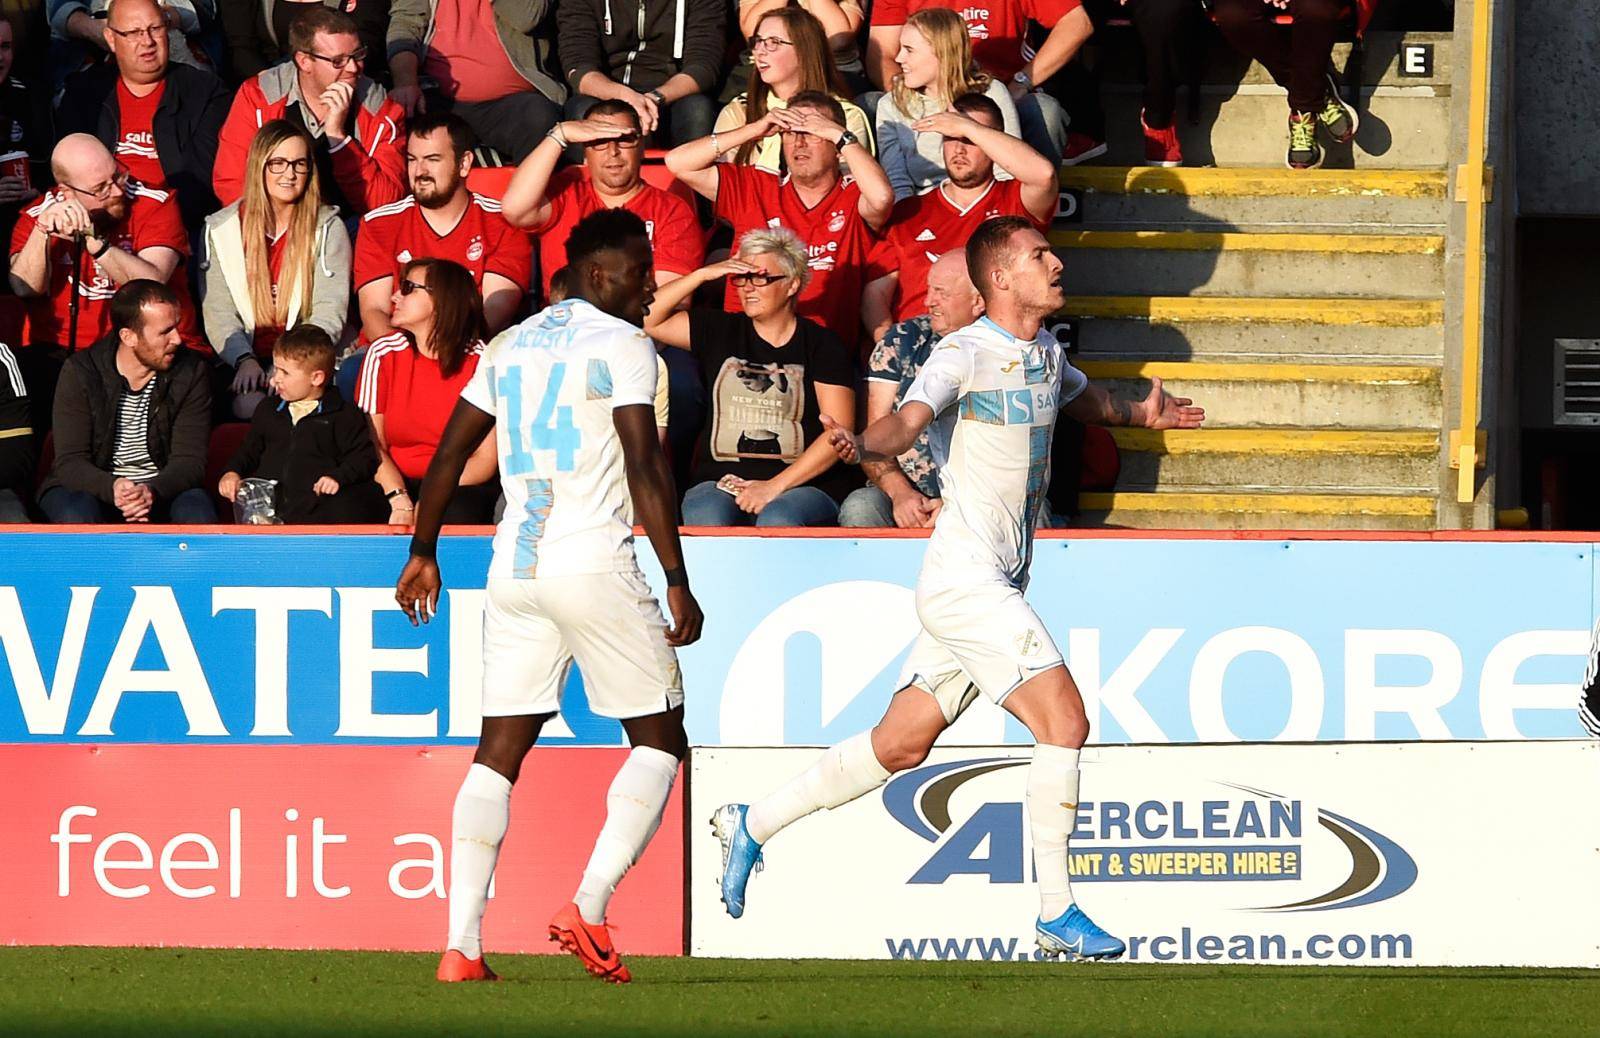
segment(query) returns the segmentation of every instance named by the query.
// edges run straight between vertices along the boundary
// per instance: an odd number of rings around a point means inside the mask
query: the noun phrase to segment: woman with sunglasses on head
[[[486,331],[481,298],[469,271],[455,262],[423,257],[406,264],[393,292],[391,323],[396,331],[373,342],[364,359],[356,395],[357,403],[369,416],[381,463],[375,478],[390,505],[389,525],[412,525],[420,486],[462,389],[477,369]],[[480,443],[466,465],[457,490],[445,510],[444,522],[452,524],[489,524],[499,493],[495,440],[492,432]]]
[[[824,436],[820,418],[823,413],[854,429],[856,372],[849,352],[836,335],[796,313],[796,301],[809,276],[805,246],[793,231],[781,226],[751,230],[741,237],[735,258],[705,267],[660,287],[645,317],[645,331],[658,341],[693,353],[707,386],[709,418],[697,453],[692,486],[683,500],[685,525],[791,527],[837,525],[839,503],[858,483],[853,470],[837,464]],[[677,310],[699,287],[727,275],[743,307],[741,314],[706,308]]]
[[[817,18],[801,8],[792,6],[775,9],[761,18],[749,42],[753,58],[747,90],[725,105],[717,119],[711,139],[762,118],[769,110],[787,108],[787,100],[804,91],[820,91],[838,99],[846,114],[846,128],[869,152],[874,150],[872,130],[864,112],[849,100],[849,89],[836,69],[826,33]],[[735,150],[731,161],[754,166],[776,173],[780,172],[781,150],[777,135],[746,143]]]
[[[202,313],[206,334],[232,378],[233,414],[248,421],[270,386],[272,349],[282,332],[302,324],[317,325],[338,343],[345,328],[351,280],[351,243],[337,209],[322,203],[321,187],[312,157],[313,143],[305,131],[284,119],[266,123],[252,142],[247,158],[243,198],[207,218],[204,232]]]
[[[967,25],[962,16],[946,8],[929,7],[910,14],[902,28],[896,60],[901,72],[894,77],[891,91],[880,101],[876,115],[880,163],[894,189],[897,201],[926,192],[946,179],[941,134],[916,131],[916,121],[948,110],[955,98],[972,92],[990,97],[1001,111],[1003,131],[1020,138],[1018,111],[1007,87],[981,70],[974,60]],[[1010,179],[1010,174],[996,167],[996,179]]]

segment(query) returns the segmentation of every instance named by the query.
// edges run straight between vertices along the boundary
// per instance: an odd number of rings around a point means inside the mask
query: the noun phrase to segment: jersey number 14
[[[573,424],[573,410],[571,405],[557,405],[567,366],[563,361],[552,365],[536,414],[525,431],[520,408],[524,399],[522,389],[522,366],[511,365],[498,376],[497,390],[506,403],[508,450],[501,463],[510,475],[524,475],[534,470],[533,451],[554,451],[556,471],[569,472],[574,469],[576,454],[581,445],[581,431]]]

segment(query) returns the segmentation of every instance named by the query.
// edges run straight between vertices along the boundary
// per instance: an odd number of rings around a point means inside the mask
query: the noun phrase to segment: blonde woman
[[[954,99],[968,93],[984,94],[999,106],[1004,133],[1020,137],[1018,113],[1008,88],[979,69],[973,58],[968,29],[962,16],[946,8],[925,8],[909,16],[901,32],[896,61],[901,71],[893,78],[892,89],[879,103],[876,119],[880,163],[889,179],[897,201],[929,190],[947,178],[943,160],[943,139],[939,134],[914,130],[914,124],[920,119],[948,110]],[[1010,179],[1010,174],[997,167],[996,179]]]
[[[846,114],[845,128],[871,153],[874,149],[872,130],[864,112],[846,98],[848,89],[838,73],[825,31],[816,17],[799,7],[782,7],[763,15],[749,41],[753,58],[747,91],[728,103],[719,114],[711,138],[759,120],[771,110],[786,108],[789,99],[805,91],[818,91],[836,98]],[[779,173],[781,164],[781,148],[777,134],[744,144],[735,150],[731,161]]]
[[[739,240],[736,256],[660,286],[645,318],[644,330],[659,342],[692,352],[707,386],[709,421],[695,460],[692,485],[682,504],[684,523],[693,526],[819,527],[837,525],[839,503],[859,482],[853,469],[839,464],[823,433],[822,414],[854,429],[856,372],[850,353],[836,335],[797,313],[795,304],[809,277],[806,247],[792,230],[781,226],[749,230]],[[677,309],[701,286],[727,276],[742,309],[736,314],[709,308]]]
[[[349,237],[335,207],[322,205],[311,141],[305,130],[285,120],[273,120],[259,129],[248,152],[243,197],[205,220],[202,313],[207,337],[225,364],[235,372],[231,385],[234,415],[247,421],[269,387],[272,348],[283,331],[307,322],[323,329],[336,343],[341,339],[348,310],[351,278],[351,249]]]

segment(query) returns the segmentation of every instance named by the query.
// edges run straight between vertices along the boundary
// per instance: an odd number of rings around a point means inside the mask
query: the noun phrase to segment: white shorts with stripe
[[[917,588],[916,605],[922,628],[905,664],[899,687],[917,687],[933,696],[950,724],[981,694],[997,705],[1026,680],[1063,663],[1062,655],[1044,625],[1019,591],[1006,581],[995,581],[933,589]]]
[[[623,719],[659,714],[683,704],[682,680],[675,652],[666,642],[667,622],[641,573],[633,571],[524,579],[489,578],[483,637],[483,717],[555,713],[573,661],[580,669],[591,710],[602,716]]]

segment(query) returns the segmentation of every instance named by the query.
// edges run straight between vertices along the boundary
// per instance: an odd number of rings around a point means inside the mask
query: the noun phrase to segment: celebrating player
[[[657,829],[686,746],[681,678],[674,650],[698,639],[703,617],[689,588],[677,531],[670,475],[657,439],[653,404],[657,374],[655,349],[638,325],[654,294],[652,255],[643,220],[625,209],[603,209],[578,222],[566,244],[571,296],[494,338],[461,396],[423,483],[411,552],[395,597],[414,624],[434,613],[442,580],[434,556],[442,515],[468,458],[485,435],[495,433],[506,509],[493,541],[483,636],[483,722],[480,744],[454,806],[448,944],[436,976],[443,981],[497,979],[482,958],[480,932],[491,876],[508,826],[510,790],[544,723],[555,713],[571,662],[578,661],[594,712],[620,719],[633,748],[609,788],[607,817],[575,896],[551,921],[549,933],[596,977],[619,984],[631,978],[614,947],[604,916],[613,890]],[[629,492],[666,574],[671,629],[636,566]]]
[[[892,773],[921,764],[937,737],[981,693],[1026,724],[1036,743],[1027,778],[1026,799],[1041,899],[1036,939],[1044,953],[1072,958],[1116,958],[1126,947],[1075,906],[1069,884],[1067,845],[1078,805],[1079,755],[1089,728],[1080,694],[1048,631],[1023,598],[1035,526],[1048,482],[1051,438],[1059,410],[1085,422],[1163,429],[1199,427],[1204,411],[1164,392],[1158,378],[1142,402],[1115,401],[1065,361],[1060,345],[1040,323],[1063,304],[1062,264],[1029,219],[1005,215],[980,224],[967,244],[968,269],[988,315],[940,341],[897,409],[856,436],[824,415],[835,449],[844,461],[894,460],[927,428],[945,502],[930,539],[915,598],[922,630],[908,658],[901,687],[877,727],[829,749],[809,770],[754,805],[724,804],[711,820],[723,848],[722,898],[731,916],[743,915],[746,885],[768,839],[817,809],[838,807],[882,785]]]

